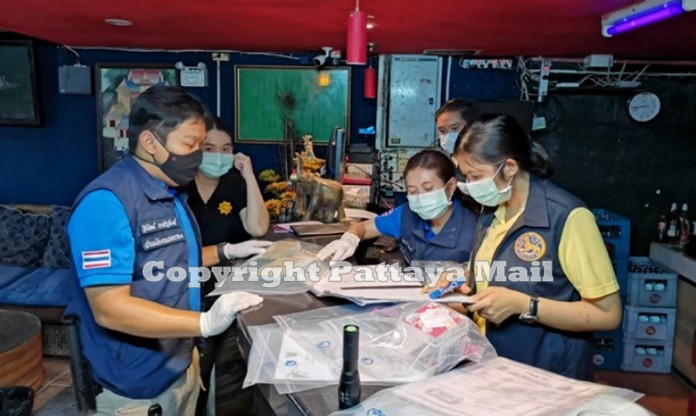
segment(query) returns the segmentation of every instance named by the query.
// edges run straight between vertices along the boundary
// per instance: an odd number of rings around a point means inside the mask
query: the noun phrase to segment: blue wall
[[[72,65],[76,57],[62,47],[37,41],[36,58],[38,68],[40,103],[43,119],[43,127],[0,127],[0,203],[71,204],[74,198],[85,185],[98,175],[96,108],[95,96],[59,95],[57,69],[60,65]],[[156,63],[173,64],[181,60],[185,65],[195,65],[202,60],[208,67],[209,87],[188,89],[214,112],[216,107],[216,65],[209,52],[140,52],[91,49],[79,51],[82,63],[93,68],[99,63],[126,63],[137,64]],[[476,99],[518,99],[519,95],[514,71],[485,70],[463,70],[454,59],[451,65],[450,97],[463,96]],[[309,64],[313,55],[295,55],[299,60],[256,54],[232,54],[230,62],[221,62],[221,117],[231,126],[234,121],[234,85],[233,72],[235,64],[279,65]],[[366,138],[357,136],[358,128],[374,126],[376,118],[376,100],[363,99],[363,72],[362,68],[354,68],[352,74],[353,86],[351,96],[351,142],[365,142]],[[256,172],[268,168],[280,169],[280,146],[237,144],[235,149],[252,157]],[[447,59],[442,72],[445,80]],[[318,146],[317,152],[321,155],[324,150]]]
[[[71,204],[74,198],[85,185],[98,175],[96,111],[95,96],[62,95],[58,93],[58,66],[74,63],[75,57],[63,48],[55,45],[36,42],[36,59],[38,67],[40,102],[43,119],[43,127],[0,127],[0,203]],[[193,66],[202,61],[208,66],[209,87],[188,89],[214,112],[216,107],[216,65],[209,52],[140,52],[105,50],[79,50],[82,63],[93,68],[98,63],[131,63],[135,64],[156,63],[174,64],[179,61]],[[234,121],[233,65],[238,64],[279,65],[299,65],[311,62],[310,55],[296,55],[300,60],[252,54],[233,54],[229,62],[221,62],[221,116],[230,126]],[[376,100],[363,99],[363,68],[356,68],[352,71],[353,87],[351,94],[351,132],[357,133],[358,128],[374,125],[376,117]],[[235,149],[252,157],[256,171],[268,168],[279,169],[280,146],[238,144]]]

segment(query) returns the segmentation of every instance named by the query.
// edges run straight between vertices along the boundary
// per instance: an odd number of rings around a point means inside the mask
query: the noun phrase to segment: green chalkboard
[[[350,116],[350,93],[351,75],[350,68],[334,68],[317,70],[317,68],[285,66],[236,66],[236,96],[235,103],[236,125],[236,141],[251,143],[276,143],[285,141],[286,120],[290,120],[294,129],[295,139],[300,140],[305,135],[312,135],[314,143],[327,143],[335,126],[345,127],[347,138]],[[289,101],[294,101],[293,105],[283,105]]]

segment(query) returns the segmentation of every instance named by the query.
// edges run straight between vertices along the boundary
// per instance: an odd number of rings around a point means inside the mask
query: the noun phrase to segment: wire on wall
[[[215,50],[193,49],[179,49],[175,50],[159,49],[131,48],[105,47],[100,47],[83,46],[79,47],[73,47],[82,50],[104,50],[130,52],[145,53],[155,53],[159,52],[166,53],[211,53],[215,52],[235,54],[246,55],[253,55],[273,57],[295,60],[301,60],[301,58],[293,55],[276,52],[250,52],[235,50]],[[65,45],[63,45],[65,48],[70,50],[77,54],[73,48]]]

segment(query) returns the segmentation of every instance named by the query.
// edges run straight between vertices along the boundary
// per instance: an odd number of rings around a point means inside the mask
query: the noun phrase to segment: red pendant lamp
[[[370,99],[376,98],[377,90],[377,69],[370,66],[365,69],[364,78],[364,97]]]
[[[359,10],[359,0],[356,0],[356,9],[350,13],[348,22],[347,41],[347,55],[346,62],[350,65],[364,65],[367,61],[367,23],[368,17],[366,12]]]

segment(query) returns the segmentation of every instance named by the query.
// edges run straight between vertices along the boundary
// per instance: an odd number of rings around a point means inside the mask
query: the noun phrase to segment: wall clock
[[[641,123],[646,123],[655,119],[661,110],[661,100],[655,93],[649,92],[641,92],[631,97],[628,101],[628,113],[632,120]]]

